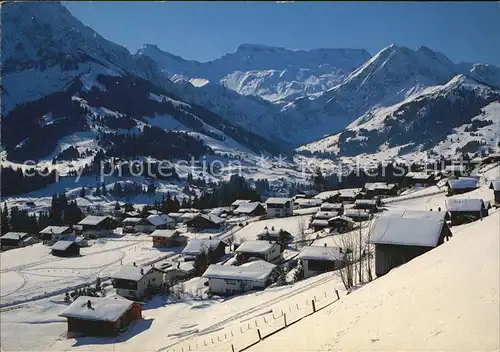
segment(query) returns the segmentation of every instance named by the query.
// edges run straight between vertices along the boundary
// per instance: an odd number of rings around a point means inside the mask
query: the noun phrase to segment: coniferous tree
[[[11,231],[10,225],[10,221],[7,206],[5,202],[3,208],[1,212],[1,234],[3,235]]]

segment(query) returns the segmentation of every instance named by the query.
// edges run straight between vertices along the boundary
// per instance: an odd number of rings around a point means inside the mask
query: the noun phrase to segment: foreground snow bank
[[[336,304],[255,345],[250,351],[266,351],[375,350],[414,350],[490,351],[499,349],[499,261],[499,227],[500,213],[496,211],[482,221],[454,228],[454,237],[443,245],[419,257],[343,298]]]

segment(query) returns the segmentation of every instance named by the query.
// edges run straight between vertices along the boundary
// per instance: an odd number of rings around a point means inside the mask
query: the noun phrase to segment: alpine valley
[[[230,160],[244,160],[246,173],[256,179],[298,179],[298,160],[332,157],[345,161],[357,156],[382,161],[396,158],[496,152],[499,146],[500,114],[500,67],[478,63],[454,63],[444,55],[425,47],[412,49],[391,44],[374,55],[362,49],[332,49],[296,50],[243,43],[234,51],[208,63],[188,60],[164,51],[153,44],[146,44],[134,54],[123,47],[107,40],[77,19],[59,2],[13,2],[1,4],[2,39],[1,44],[2,158],[5,165],[19,165],[28,160],[35,160],[39,167],[56,167],[63,175],[103,155],[121,159],[173,160],[219,156],[230,177]],[[288,162],[279,170],[261,162],[279,154],[286,155]],[[181,177],[187,173],[186,169],[177,171]]]

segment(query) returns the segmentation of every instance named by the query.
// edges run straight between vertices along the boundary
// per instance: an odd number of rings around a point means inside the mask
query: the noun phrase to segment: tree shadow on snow
[[[117,337],[93,337],[89,336],[83,337],[75,337],[76,342],[74,343],[72,347],[84,346],[89,345],[103,345],[121,343],[126,341],[135,336],[136,336],[150,328],[154,319],[140,319],[135,322],[129,326],[127,330],[123,332]]]

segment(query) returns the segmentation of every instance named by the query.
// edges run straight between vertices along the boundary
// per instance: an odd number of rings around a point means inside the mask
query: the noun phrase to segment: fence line
[[[273,309],[267,313],[244,322],[242,320],[240,327],[229,327],[224,331],[220,331],[210,336],[199,336],[195,339],[180,345],[173,346],[169,351],[179,350],[192,351],[194,347],[209,347],[223,343],[227,344],[231,343],[231,352],[241,352],[247,350],[261,341],[295,324],[303,319],[328,307],[339,300],[340,296],[338,290],[330,292],[319,293],[315,296],[300,303],[295,302],[283,307],[278,310]]]

